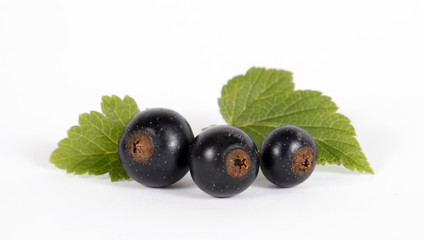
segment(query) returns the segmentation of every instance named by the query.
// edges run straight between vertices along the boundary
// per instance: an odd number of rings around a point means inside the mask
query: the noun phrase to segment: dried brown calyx
[[[244,150],[240,149],[235,149],[226,155],[226,170],[229,175],[233,177],[242,177],[247,174],[248,171],[251,165],[251,161],[249,156]]]
[[[302,147],[296,152],[292,158],[292,168],[294,173],[299,176],[302,176],[311,171],[314,165],[315,161],[314,153],[313,149],[312,149],[308,147]]]
[[[154,149],[154,145],[152,140],[149,134],[145,132],[139,132],[141,133],[137,133],[130,136],[128,146],[128,151],[130,155],[135,162],[142,162],[150,159],[153,153]]]

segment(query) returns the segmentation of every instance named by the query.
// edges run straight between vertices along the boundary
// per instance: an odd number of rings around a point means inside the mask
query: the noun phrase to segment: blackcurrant
[[[122,166],[130,177],[140,183],[150,187],[166,187],[180,180],[188,171],[188,148],[194,137],[189,124],[181,115],[172,110],[161,108],[151,108],[143,111],[135,115],[128,123],[120,139],[118,146],[118,155]]]
[[[216,197],[230,197],[247,189],[257,176],[259,168],[259,154],[255,144],[251,138],[243,131],[235,127],[229,126],[216,126],[208,129],[199,134],[194,140],[190,146],[189,157],[189,166],[191,175],[195,183],[200,189],[209,194]]]
[[[261,170],[266,178],[271,182],[281,187],[291,187],[301,183],[309,177],[315,168],[317,156],[317,151],[316,144],[312,136],[305,130],[296,126],[289,125],[276,128],[267,135],[262,144],[261,149],[261,161],[260,159]]]

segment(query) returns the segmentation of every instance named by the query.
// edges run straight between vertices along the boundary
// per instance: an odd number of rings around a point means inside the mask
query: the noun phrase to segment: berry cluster
[[[303,129],[295,126],[282,126],[272,130],[264,140],[259,153],[253,140],[242,130],[232,126],[215,126],[204,131],[194,138],[191,128],[183,116],[172,110],[160,108],[154,108],[140,112],[129,121],[120,139],[118,146],[118,153],[121,164],[131,178],[142,184],[151,187],[166,187],[178,181],[189,171],[196,185],[205,192],[216,197],[230,197],[247,189],[255,179],[260,167],[265,177],[270,181],[280,187],[292,187],[302,182],[308,178],[315,167],[317,156],[316,145],[311,135]]]

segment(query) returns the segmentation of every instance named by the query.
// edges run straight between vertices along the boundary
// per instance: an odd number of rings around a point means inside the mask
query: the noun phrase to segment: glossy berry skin
[[[179,114],[172,110],[161,108],[151,108],[143,111],[137,114],[130,120],[121,136],[118,146],[118,155],[122,166],[130,177],[140,183],[150,187],[166,187],[180,180],[188,171],[188,164],[187,160],[188,152],[188,148],[194,137],[191,129],[187,121]]]
[[[261,169],[266,178],[271,182],[281,187],[291,187],[301,183],[309,177],[315,168],[317,156],[317,151],[316,144],[312,136],[305,130],[296,126],[289,125],[276,128],[267,135],[262,144],[261,151]]]
[[[243,191],[248,188],[255,179],[258,173],[259,167],[259,154],[255,144],[251,138],[244,132],[236,127],[228,126],[215,126],[204,131],[198,135],[190,146],[189,157],[189,165],[191,176],[198,187],[205,192],[215,197],[230,197]]]

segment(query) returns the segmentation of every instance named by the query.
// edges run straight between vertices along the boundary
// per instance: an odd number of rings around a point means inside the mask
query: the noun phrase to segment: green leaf
[[[316,91],[295,91],[291,73],[286,71],[260,68],[251,68],[246,74],[234,77],[223,88],[219,103],[222,116],[228,124],[240,128],[250,135],[259,148],[267,134],[275,128],[284,125],[295,125],[305,129],[313,136],[317,144],[318,152],[317,163],[341,164],[352,171],[356,171],[374,173],[355,138],[355,131],[348,118],[336,112],[338,108],[330,98]]]
[[[73,126],[68,131],[68,137],[59,142],[58,147],[50,156],[50,162],[59,168],[66,169],[68,173],[74,173],[78,175],[87,173],[90,175],[100,175],[108,173],[112,181],[116,181],[128,179],[130,178],[120,164],[117,152],[117,145],[120,137],[127,123],[139,110],[134,100],[126,95],[123,100],[114,95],[112,96],[103,96],[101,105],[103,114],[98,112],[92,111],[88,113],[81,114],[79,118],[79,126]]]

